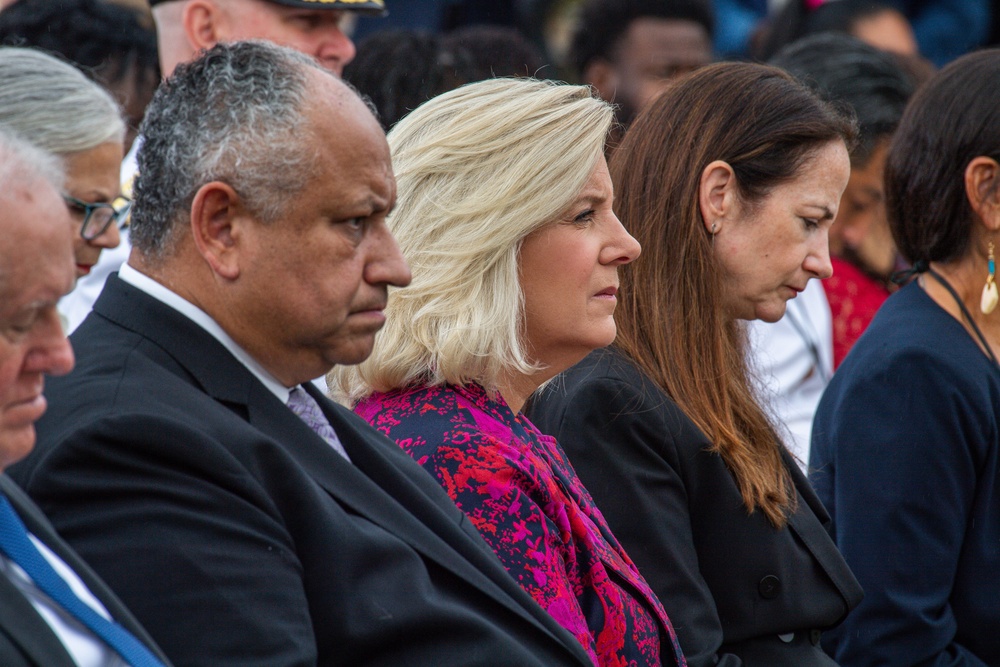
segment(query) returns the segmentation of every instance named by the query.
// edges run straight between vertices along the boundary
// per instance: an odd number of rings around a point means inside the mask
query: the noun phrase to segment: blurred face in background
[[[706,30],[697,21],[643,17],[633,21],[620,39],[611,62],[602,59],[594,60],[584,74],[585,80],[595,86],[602,98],[620,106],[619,121],[629,124],[637,113],[671,81],[711,62],[712,58],[711,40]]]
[[[846,259],[866,272],[886,277],[894,270],[896,263],[896,248],[891,236],[886,215],[883,176],[889,138],[880,141],[865,164],[852,169],[841,203],[836,222],[830,233],[830,250],[832,254]]]
[[[919,54],[919,49],[911,24],[901,13],[893,9],[886,10],[856,22],[850,31],[854,36],[876,48],[889,52],[905,56],[915,56]]]
[[[302,9],[284,6],[263,0],[215,0],[223,10],[222,23],[218,29],[218,41],[228,42],[252,39],[261,39],[294,49],[317,59],[322,66],[341,76],[345,65],[353,59],[356,51],[353,43],[341,29],[347,12],[331,9]]]

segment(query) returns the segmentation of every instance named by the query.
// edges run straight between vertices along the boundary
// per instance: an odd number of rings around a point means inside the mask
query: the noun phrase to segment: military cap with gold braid
[[[272,3],[294,8],[309,9],[316,9],[347,10],[379,15],[386,13],[385,0],[266,0]],[[150,7],[174,0],[149,0]]]

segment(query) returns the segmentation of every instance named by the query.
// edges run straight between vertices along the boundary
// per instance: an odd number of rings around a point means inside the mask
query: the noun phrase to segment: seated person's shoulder
[[[532,398],[528,414],[537,424],[541,422],[554,430],[559,430],[558,422],[575,421],[585,416],[606,422],[608,428],[625,427],[631,422],[647,420],[670,425],[669,431],[683,433],[694,426],[677,405],[652,379],[622,353],[609,347],[592,353],[580,363],[556,378]]]

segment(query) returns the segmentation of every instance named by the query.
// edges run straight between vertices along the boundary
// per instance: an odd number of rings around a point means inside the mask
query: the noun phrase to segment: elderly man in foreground
[[[54,159],[0,132],[0,361],[0,472],[29,453],[35,442],[34,423],[47,408],[43,394],[44,375],[61,375],[69,372],[75,362],[56,310],[57,300],[70,289],[75,278],[71,239],[73,227],[66,207],[53,183],[62,179]],[[0,663],[6,667],[61,667],[120,664],[119,657],[135,667],[160,667],[168,663],[128,611],[101,580],[57,534],[38,509],[6,476],[0,473]]]
[[[65,536],[117,589],[172,659],[183,665],[562,665],[589,664],[582,648],[521,590],[437,483],[392,443],[322,396],[307,382],[338,363],[357,363],[370,354],[390,285],[406,286],[411,275],[384,221],[395,199],[395,184],[383,131],[361,100],[334,76],[300,54],[260,42],[217,46],[193,63],[180,66],[156,95],[144,123],[133,219],[133,253],[118,277],[111,277],[91,316],[73,336],[79,369],[50,387],[51,410],[39,427],[39,450],[16,471],[16,478],[50,515]]]

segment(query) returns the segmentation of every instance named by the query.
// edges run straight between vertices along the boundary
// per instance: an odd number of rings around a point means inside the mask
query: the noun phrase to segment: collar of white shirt
[[[177,311],[198,325],[215,338],[276,396],[283,404],[287,404],[291,388],[286,387],[272,375],[248,353],[235,342],[213,318],[196,306],[160,283],[140,272],[126,263],[121,268],[118,275],[120,279]]]

